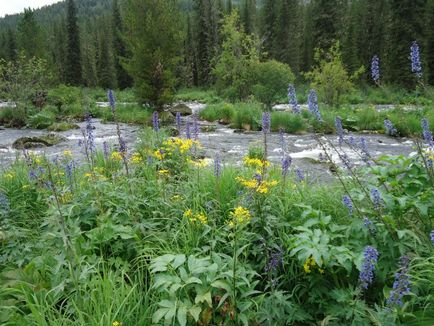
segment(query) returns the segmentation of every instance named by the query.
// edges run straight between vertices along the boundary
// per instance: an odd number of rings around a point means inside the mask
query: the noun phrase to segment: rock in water
[[[175,114],[178,112],[182,115],[180,116],[188,116],[193,114],[192,109],[185,104],[181,103],[179,103],[170,108],[170,113],[171,111],[174,115]]]
[[[12,145],[12,147],[19,150],[26,149],[42,147],[48,147],[56,145],[68,139],[64,137],[56,134],[47,134],[47,135],[32,137],[23,137],[16,139]]]

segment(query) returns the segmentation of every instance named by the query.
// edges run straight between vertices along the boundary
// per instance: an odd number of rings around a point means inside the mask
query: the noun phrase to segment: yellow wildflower
[[[177,202],[181,200],[183,198],[179,195],[175,195],[171,197],[171,200],[175,202]]]
[[[164,151],[159,149],[160,150],[156,150],[154,153],[154,155],[157,159],[162,160],[164,159],[165,155]]]
[[[131,162],[134,164],[140,164],[142,162],[142,158],[140,154],[141,153],[134,153],[131,158]]]
[[[261,168],[268,167],[270,166],[270,162],[266,160],[261,160],[257,158],[244,157],[244,164],[247,166],[257,168]]]
[[[70,158],[74,155],[72,155],[72,151],[68,150],[64,150],[63,154],[65,158]]]
[[[202,213],[198,213],[194,214],[191,209],[189,209],[184,212],[183,217],[188,219],[191,223],[198,222],[204,225],[207,224],[207,217],[206,215]]]
[[[311,273],[312,270],[310,269],[315,266],[316,266],[316,264],[315,260],[311,255],[305,262],[303,266],[305,273]]]
[[[112,152],[111,156],[112,160],[117,161],[121,161],[123,158],[122,154],[120,152],[114,151],[116,152]]]
[[[269,188],[275,186],[279,183],[275,180],[269,181],[260,181],[256,179],[251,179],[247,180],[241,177],[236,177],[236,180],[241,183],[241,184],[247,188],[254,190],[259,193],[262,194],[266,194],[269,192]]]
[[[190,160],[189,163],[196,167],[201,168],[203,168],[209,165],[209,160],[203,159],[201,160],[196,161]]]
[[[15,177],[15,173],[14,172],[10,172],[10,173],[5,174],[5,177],[8,179],[13,179]]]
[[[169,170],[159,170],[158,173],[159,175],[164,176],[168,175],[170,172]]]
[[[239,206],[234,209],[234,211],[230,213],[231,218],[228,224],[231,228],[237,225],[244,224],[248,223],[251,219],[251,215],[249,210],[241,206]]]
[[[113,326],[120,326],[120,323],[118,321],[114,321],[112,325]]]
[[[84,174],[85,177],[90,178],[92,177],[92,173],[88,172]]]
[[[26,190],[30,188],[30,185],[26,184],[27,185],[23,185],[22,188],[24,190]]]

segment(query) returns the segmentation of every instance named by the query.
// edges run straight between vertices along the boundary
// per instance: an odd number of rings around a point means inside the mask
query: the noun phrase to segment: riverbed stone
[[[12,148],[17,149],[26,149],[42,147],[50,147],[58,144],[67,140],[68,139],[64,137],[56,134],[49,134],[45,135],[32,137],[23,137],[19,138],[12,143]]]
[[[48,127],[47,129],[50,131],[52,131],[57,132],[70,130],[75,129],[80,129],[80,127],[75,123],[63,122],[59,122],[61,123],[55,123]]]
[[[176,114],[178,111],[181,115],[182,116],[187,116],[193,114],[193,112],[191,108],[185,104],[183,103],[178,103],[171,107],[169,110],[171,113]]]

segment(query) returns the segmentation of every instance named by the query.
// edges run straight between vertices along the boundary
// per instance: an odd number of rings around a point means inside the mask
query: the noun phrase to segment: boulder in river
[[[68,139],[64,137],[56,134],[48,134],[46,135],[31,137],[23,137],[16,139],[12,145],[12,147],[19,150],[26,149],[42,147],[48,147],[56,145]]]
[[[179,103],[170,108],[170,113],[171,111],[174,115],[175,114],[178,112],[182,115],[180,116],[188,116],[193,114],[192,110],[190,107],[183,103]]]
[[[48,127],[47,129],[50,131],[58,132],[61,131],[66,131],[74,129],[80,129],[80,128],[77,124],[73,123],[65,122],[61,122],[59,123],[55,123]]]

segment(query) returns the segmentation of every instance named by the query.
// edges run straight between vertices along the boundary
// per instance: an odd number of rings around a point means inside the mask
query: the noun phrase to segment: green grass
[[[207,90],[196,88],[184,88],[179,90],[178,90],[175,96],[175,101],[198,101],[204,103],[211,104],[221,102],[222,100],[216,93],[214,90]]]

